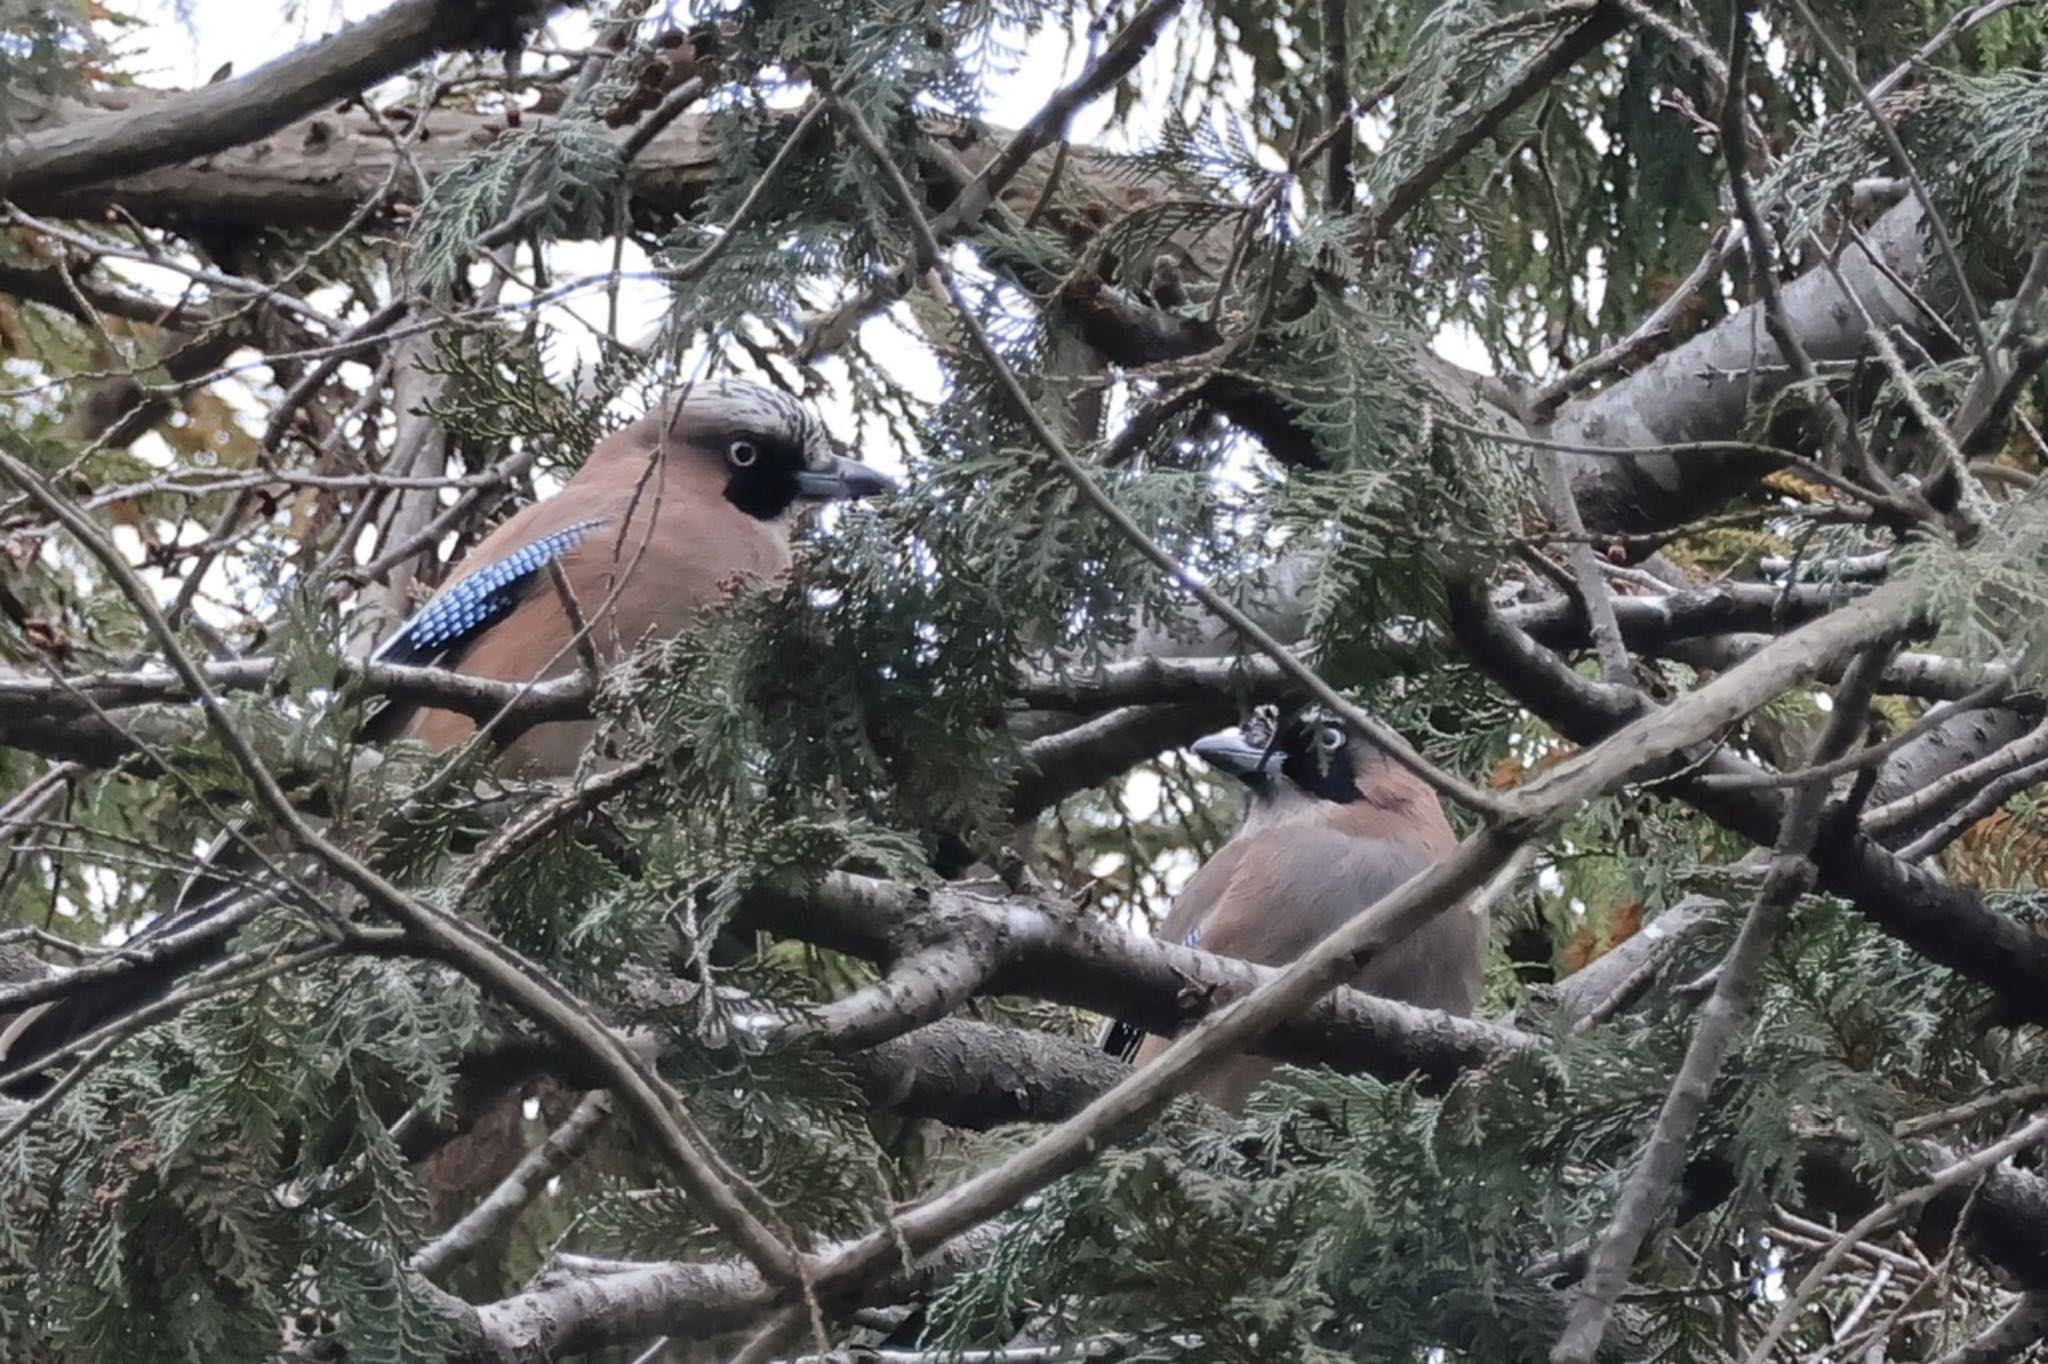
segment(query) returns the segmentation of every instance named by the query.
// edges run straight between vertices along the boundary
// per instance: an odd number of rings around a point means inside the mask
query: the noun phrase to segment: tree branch
[[[408,1268],[430,1279],[469,1257],[515,1222],[528,1206],[544,1192],[549,1182],[576,1161],[601,1132],[612,1115],[612,1103],[606,1091],[592,1091],[584,1096],[572,1113],[525,1156],[486,1198],[412,1257]]]
[[[526,3],[511,7],[470,0],[401,0],[377,16],[222,84],[137,101],[134,107],[66,122],[0,146],[0,195],[27,204],[75,187],[97,185],[256,141],[303,115],[371,85],[442,50],[474,43],[508,47],[549,5]]]
[[[1608,1227],[1594,1251],[1551,1357],[1552,1364],[1592,1364],[1641,1245],[1655,1222],[1665,1214],[1690,1154],[1690,1144],[1728,1051],[1748,1027],[1763,989],[1764,967],[1784,927],[1791,906],[1812,882],[1811,850],[1818,835],[1827,781],[1811,775],[1792,790],[1763,884],[1726,958],[1648,1139],[1626,1178]],[[1807,768],[1818,768],[1838,757],[1859,735],[1880,674],[1884,648],[1875,646],[1860,656],[1837,691],[1836,703],[1811,748]]]
[[[966,955],[980,995],[1021,994],[1110,1016],[1123,1016],[1167,1036],[1274,981],[1281,971],[1128,932],[1104,919],[1017,894],[983,894],[961,884],[925,889],[837,872],[805,894],[759,888],[743,900],[738,914],[743,925],[892,965],[896,991],[923,998],[903,977],[908,964],[935,947]],[[1269,1031],[1253,1049],[1285,1061],[1326,1064],[1392,1079],[1415,1075],[1443,1084],[1462,1070],[1529,1044],[1527,1034],[1340,988]],[[865,1009],[826,1020],[852,1029],[853,1042],[895,1030],[879,1025]],[[920,943],[909,959],[901,956],[906,941]]]
[[[1945,882],[1905,862],[1866,835],[1852,830],[1828,831],[1814,851],[1820,888],[1847,899],[1879,928],[1927,956],[1992,988],[2018,1017],[2048,1020],[2048,942],[2005,915],[1989,910],[1972,890]],[[1465,591],[1452,596],[1452,629],[1476,662],[1510,694],[1578,744],[1600,744],[1629,715],[1637,726],[1665,723],[1671,708],[1653,712],[1640,694],[1604,694],[1597,700],[1561,683],[1571,672],[1524,636],[1507,655],[1497,640],[1518,634],[1487,609],[1483,595]],[[1783,820],[1782,800],[1778,792],[1743,783],[1748,789],[1724,789],[1681,780],[1658,787],[1760,845],[1772,841]],[[1756,777],[1758,769],[1722,750],[1699,765],[1698,775]],[[1777,648],[1807,633],[1803,631],[1771,646]]]

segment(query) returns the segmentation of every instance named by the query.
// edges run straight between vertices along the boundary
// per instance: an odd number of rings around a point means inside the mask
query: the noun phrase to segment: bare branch
[[[803,894],[759,888],[742,901],[740,919],[749,926],[896,966],[897,990],[906,988],[901,943],[912,941],[963,954],[982,994],[1022,993],[1106,1015],[1123,1015],[1164,1036],[1277,980],[1278,970],[1125,931],[1107,920],[1025,896],[948,885],[928,891],[838,872]],[[1394,1079],[1415,1074],[1440,1085],[1465,1069],[1530,1043],[1527,1034],[1343,989],[1265,1033],[1254,1050],[1298,1063],[1324,1063]],[[893,1032],[874,1020],[870,997],[842,1019],[827,1010],[828,1023],[860,1026],[862,1036]]]
[[[172,95],[138,100],[135,107],[73,121],[0,145],[0,194],[18,201],[133,175],[255,141],[301,116],[370,85],[443,49],[475,43],[502,44],[539,13],[527,6],[511,13],[470,0],[399,0],[381,14],[233,80]]]
[[[1766,1332],[1745,1358],[1745,1364],[1765,1364],[1779,1340],[1804,1308],[1819,1285],[1852,1248],[1909,1211],[1929,1203],[1947,1191],[1976,1182],[2009,1159],[2048,1139],[2048,1117],[2038,1117],[2007,1137],[1943,1167],[1921,1183],[1883,1202],[1840,1235],[1822,1258],[1808,1270],[1774,1316]]]
[[[506,1178],[481,1202],[412,1257],[409,1268],[431,1279],[469,1257],[517,1220],[527,1207],[545,1191],[548,1183],[575,1162],[603,1130],[613,1111],[609,1095],[600,1090],[585,1094],[571,1114],[526,1155]]]
[[[607,1273],[561,1266],[544,1269],[528,1292],[478,1308],[464,1326],[469,1354],[500,1364],[539,1364],[617,1344],[669,1335],[693,1339],[715,1337],[746,1328],[763,1317],[777,1302],[776,1292],[753,1267],[737,1262],[659,1263],[606,1265]],[[876,1301],[895,1301],[932,1290],[956,1272],[979,1263],[1002,1230],[991,1227],[962,1238],[906,1273],[880,1276],[870,1294]],[[845,1248],[828,1245],[820,1255],[835,1259]]]

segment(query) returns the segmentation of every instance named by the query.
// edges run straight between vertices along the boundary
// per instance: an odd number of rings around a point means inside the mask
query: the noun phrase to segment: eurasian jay
[[[528,681],[566,673],[578,666],[579,648],[548,564],[558,563],[600,661],[613,662],[648,637],[673,637],[740,578],[773,579],[791,565],[790,528],[801,505],[867,495],[892,486],[886,476],[838,454],[820,420],[800,401],[757,383],[723,379],[698,381],[649,415],[603,439],[559,492],[514,514],[476,545],[450,580],[381,647],[380,660],[438,666],[504,681]],[[89,989],[0,1021],[0,1073],[40,1059],[109,1017],[159,997],[178,972],[220,952],[218,943],[159,963],[162,968]],[[507,744],[499,769],[523,777],[560,777],[572,774],[595,724],[586,720],[538,724]],[[231,904],[236,887],[219,866],[201,865],[174,910],[138,935],[138,941],[192,928]],[[394,707],[376,717],[375,733],[407,732],[438,752],[468,739],[475,726],[460,713]]]
[[[1243,825],[1187,882],[1157,934],[1163,939],[1264,965],[1285,965],[1414,875],[1448,854],[1457,843],[1433,789],[1326,713],[1312,708],[1282,724],[1272,707],[1261,707],[1243,727],[1196,741],[1191,751],[1244,783],[1250,797]],[[1350,984],[1375,995],[1462,1015],[1471,1013],[1481,988],[1488,948],[1488,925],[1461,904],[1450,908],[1365,965]],[[1196,1089],[1220,1107],[1233,1112],[1273,1067],[1269,1061],[1245,1057],[1219,1064]],[[1144,1064],[1168,1044],[1120,1021],[1105,1038],[1105,1047]]]
[[[547,567],[558,563],[600,661],[613,662],[649,637],[673,637],[740,578],[773,579],[791,565],[790,524],[803,504],[878,493],[892,485],[881,473],[837,454],[824,427],[805,405],[777,389],[734,380],[706,380],[598,444],[560,492],[511,516],[472,550],[456,575],[385,643],[377,657],[394,663],[435,664],[495,680],[525,682],[568,673],[578,666],[579,650],[568,611]],[[537,724],[507,745],[500,769],[521,777],[559,777],[571,774],[593,730],[592,720]],[[456,712],[425,709],[400,717],[408,733],[436,751],[453,747],[471,735],[474,723]]]

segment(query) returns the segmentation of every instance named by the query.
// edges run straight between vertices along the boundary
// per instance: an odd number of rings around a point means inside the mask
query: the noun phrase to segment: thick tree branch
[[[946,1019],[867,1049],[843,1053],[842,1057],[869,1100],[884,1109],[968,1129],[985,1129],[1020,1122],[1050,1123],[1066,1120],[1125,1078],[1129,1067],[1100,1049],[1052,1034],[961,1019]]]
[[[1088,714],[1114,707],[1200,702],[1236,698],[1246,702],[1290,698],[1300,693],[1270,660],[1262,657],[1209,657],[1188,653],[1189,645],[1164,636],[1145,640],[1148,653],[1092,670],[1032,678],[1019,694],[1026,706]],[[1702,637],[1786,629],[1816,619],[1849,597],[1850,591],[1816,583],[1783,588],[1761,583],[1716,582],[1661,595],[1620,596],[1612,603],[1624,642],[1636,653],[1660,653],[1676,642]],[[1552,596],[1500,611],[1503,620],[1538,643],[1557,650],[1577,649],[1589,641],[1588,625],[1579,603],[1565,596]],[[1280,624],[1273,631],[1292,640],[1299,632]]]
[[[176,94],[138,97],[131,108],[81,117],[0,145],[0,195],[31,206],[42,196],[116,180],[256,141],[295,119],[394,74],[444,49],[475,43],[503,47],[518,42],[521,30],[549,6],[536,3],[501,5],[472,0],[401,0],[377,16],[230,81]]]
[[[132,707],[196,701],[184,679],[164,670],[148,669],[51,680],[0,671],[0,744],[60,760],[79,760],[103,767],[202,736],[207,724],[202,710],[157,709],[117,718],[117,713]],[[591,690],[586,680],[572,676],[528,684],[509,684],[434,668],[340,660],[337,664],[337,681],[355,681],[391,699],[454,710],[481,721],[504,712],[493,733],[506,738],[537,722],[587,715]],[[198,674],[216,694],[266,689],[284,674],[277,659],[260,658],[202,665]]]
[[[750,1265],[729,1261],[689,1264],[674,1262],[617,1265],[604,1272],[560,1266],[543,1271],[529,1291],[473,1310],[459,1325],[466,1357],[487,1364],[541,1364],[619,1344],[672,1336],[695,1340],[715,1337],[753,1325],[779,1300],[775,1291]],[[931,1292],[954,1274],[980,1263],[1003,1231],[993,1224],[961,1237],[910,1270],[879,1278],[866,1295],[876,1301],[897,1301]],[[843,1247],[825,1247],[823,1255],[835,1256]]]
[[[1225,684],[1199,699],[1162,705],[1140,705],[1110,711],[1026,744],[1008,806],[1011,821],[1022,824],[1069,795],[1109,782],[1143,761],[1183,745],[1238,718],[1244,696]],[[1256,670],[1271,679],[1270,695],[1298,695],[1300,690],[1274,668]]]
[[[1023,896],[950,884],[930,891],[840,872],[804,895],[762,888],[744,900],[739,914],[746,925],[890,965],[893,993],[915,1001],[925,998],[925,988],[907,978],[915,970],[942,966],[948,980],[971,976],[977,994],[1019,994],[1132,1020],[1163,1035],[1174,1033],[1279,977],[1280,971],[1127,932],[1099,917]],[[1416,1074],[1442,1084],[1464,1069],[1530,1043],[1527,1034],[1341,989],[1284,1021],[1254,1047],[1278,1059],[1400,1078]],[[827,1014],[828,1023],[844,1022],[854,1043],[889,1030],[862,1009],[858,1017]],[[920,1021],[925,1011],[916,1007],[903,1016]],[[903,957],[906,942],[922,944]]]

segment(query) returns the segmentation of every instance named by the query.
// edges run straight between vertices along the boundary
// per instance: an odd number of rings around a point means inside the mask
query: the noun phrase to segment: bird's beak
[[[1196,741],[1191,745],[1191,751],[1208,763],[1245,781],[1271,775],[1281,764],[1284,756],[1279,749],[1250,743],[1240,730],[1234,728]]]
[[[863,497],[891,490],[896,486],[893,480],[874,468],[843,456],[834,456],[832,464],[824,469],[805,469],[797,474],[799,497],[810,500],[849,499]]]

